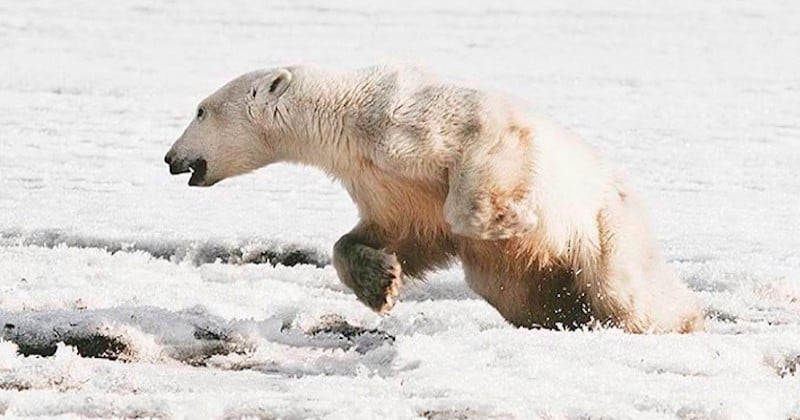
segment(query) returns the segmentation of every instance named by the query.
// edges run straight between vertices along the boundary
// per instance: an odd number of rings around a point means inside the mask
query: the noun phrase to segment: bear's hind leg
[[[644,217],[645,212],[637,198],[630,195],[620,194],[598,217],[598,226],[600,234],[599,254],[576,265],[583,269],[576,278],[575,289],[586,295],[594,315],[601,324],[620,327],[631,333],[657,333],[676,332],[685,333],[703,330],[703,315],[693,295],[667,264]]]
[[[571,270],[555,265],[539,268],[514,268],[494,263],[488,258],[469,258],[463,265],[466,279],[471,289],[488,301],[508,322],[517,327],[573,330],[589,326],[593,318],[590,306],[585,295],[575,290],[575,273]],[[500,257],[494,261],[503,261]]]

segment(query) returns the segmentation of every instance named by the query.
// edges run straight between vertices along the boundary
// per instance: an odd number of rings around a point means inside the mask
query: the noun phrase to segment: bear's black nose
[[[174,175],[179,174],[186,173],[190,171],[190,165],[194,162],[190,162],[188,159],[182,158],[176,158],[176,153],[171,151],[164,156],[164,160],[169,166],[170,173]]]

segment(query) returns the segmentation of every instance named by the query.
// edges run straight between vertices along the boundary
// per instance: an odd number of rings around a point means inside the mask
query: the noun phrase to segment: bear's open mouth
[[[195,160],[189,164],[189,169],[192,173],[192,174],[189,180],[188,185],[193,186],[202,186],[206,174],[207,168],[207,161],[201,158]]]

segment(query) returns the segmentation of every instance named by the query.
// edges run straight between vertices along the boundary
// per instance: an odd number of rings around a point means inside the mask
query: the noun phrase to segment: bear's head
[[[189,182],[190,186],[210,186],[224,179],[251,171],[282,159],[282,152],[285,148],[285,131],[280,121],[279,107],[285,93],[292,84],[292,73],[288,68],[252,72],[236,78],[202,101],[197,108],[194,118],[166,155],[164,159],[173,174],[192,172]]]

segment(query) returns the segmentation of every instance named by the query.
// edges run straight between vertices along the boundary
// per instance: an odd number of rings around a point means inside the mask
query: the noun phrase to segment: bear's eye
[[[205,116],[205,111],[203,107],[199,107],[197,110],[197,114],[196,116],[198,120],[203,118],[204,114]]]

